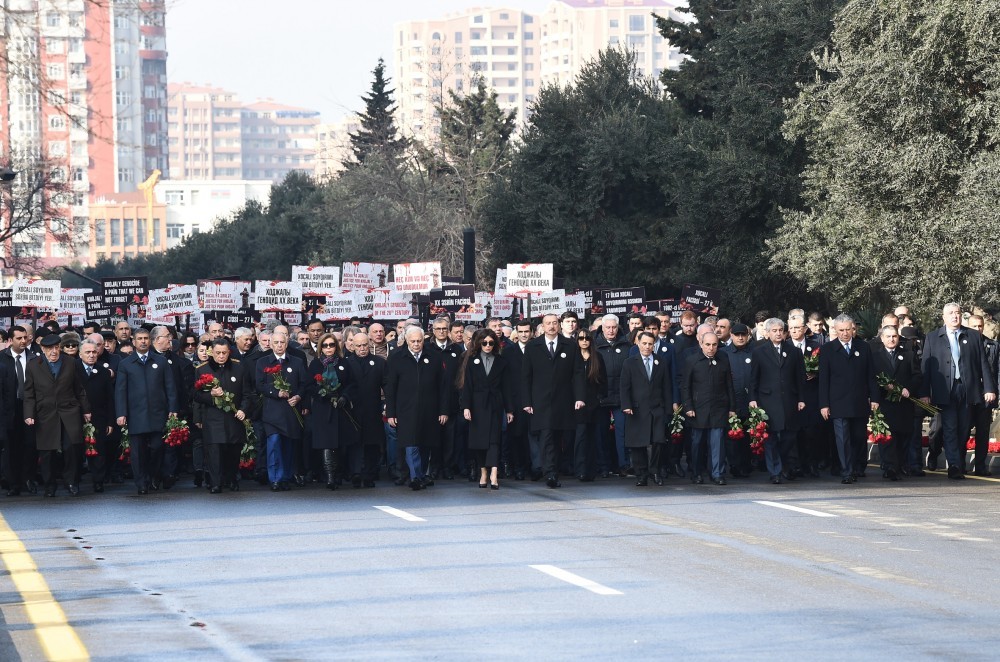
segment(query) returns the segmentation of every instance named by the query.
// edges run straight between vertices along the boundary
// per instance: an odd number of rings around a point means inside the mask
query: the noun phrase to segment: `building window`
[[[524,47],[523,52],[524,56],[528,56],[533,55],[533,47]]]
[[[613,35],[609,37],[609,44],[611,45],[615,45],[619,44],[620,40],[619,41],[619,36],[615,35]]]
[[[51,63],[47,65],[47,77],[52,80],[63,80],[65,77],[65,69],[62,63]]]
[[[83,43],[81,39],[77,38],[73,38],[69,40],[68,53],[79,53],[83,51]]]
[[[46,13],[46,17],[45,18],[47,27],[59,27],[61,23],[61,15],[57,12],[51,11]]]
[[[533,71],[534,69],[534,63],[525,63],[524,66],[524,70],[527,71]]]
[[[131,95],[129,92],[120,90],[116,92],[116,103],[119,105],[129,105],[131,102]]]
[[[463,33],[461,32],[455,32],[454,38],[454,42],[455,44],[459,44],[463,43]]]
[[[110,223],[111,235],[111,246],[122,246],[121,233],[121,219],[111,219]]]
[[[535,84],[533,79],[526,78],[524,81],[524,86],[527,87],[534,87],[534,83]]]
[[[95,243],[99,246],[103,246],[106,240],[106,221],[103,219],[96,219],[94,222],[94,231]]]
[[[505,20],[503,21],[509,20],[509,14],[507,13],[500,13],[499,18],[501,20]]]
[[[146,219],[136,219],[137,229],[137,246],[146,246],[147,230],[147,224]]]
[[[129,168],[118,168],[118,181],[124,183],[130,183],[134,182],[134,173],[133,169]]]
[[[60,167],[52,168],[50,175],[51,181],[59,183],[64,182],[66,174],[64,169]]]
[[[481,55],[487,55],[488,50],[486,46],[474,46],[470,48],[470,55],[474,56]]]
[[[134,223],[133,219],[124,219],[124,247],[133,246],[135,242],[134,231]]]
[[[617,19],[611,19],[610,22],[610,28],[618,28],[619,26],[619,20]]]
[[[56,131],[63,131],[66,129],[66,125],[65,118],[60,115],[54,115],[49,117],[49,129]]]
[[[68,15],[68,23],[69,27],[76,28],[81,26],[83,14],[79,12],[70,12]]]
[[[483,16],[481,15],[475,15],[473,19],[473,23],[478,24],[484,23],[483,22]]]
[[[62,39],[53,37],[47,37],[45,40],[45,49],[48,54],[62,54],[64,51],[64,47],[65,43]]]
[[[160,220],[154,217],[153,222],[153,244],[156,248],[161,245],[160,229]]]
[[[58,158],[66,157],[66,143],[62,141],[52,141],[48,143],[48,153],[49,157]]]
[[[524,32],[523,39],[526,40],[532,40],[533,38],[533,32]]]
[[[629,45],[634,46],[645,46],[645,35],[631,35],[631,33],[628,37],[628,41]]]
[[[629,31],[634,32],[640,32],[645,30],[645,15],[631,15],[628,17],[629,23]]]

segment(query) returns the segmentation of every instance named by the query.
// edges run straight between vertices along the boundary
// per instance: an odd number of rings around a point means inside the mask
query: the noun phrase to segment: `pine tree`
[[[395,121],[396,106],[393,100],[394,89],[388,88],[390,79],[386,77],[384,60],[380,58],[373,72],[374,78],[370,92],[363,97],[366,107],[364,112],[359,114],[362,127],[357,133],[351,133],[350,138],[354,161],[344,164],[349,167],[364,164],[373,153],[380,153],[392,160],[399,159],[408,147],[408,141],[400,136]]]

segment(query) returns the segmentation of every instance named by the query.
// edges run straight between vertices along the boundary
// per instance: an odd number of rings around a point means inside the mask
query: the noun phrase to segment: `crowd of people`
[[[278,493],[317,482],[328,488],[374,488],[380,480],[422,491],[438,480],[466,479],[484,489],[500,489],[501,480],[542,480],[553,489],[568,477],[584,482],[615,477],[633,479],[638,487],[661,485],[671,476],[721,485],[762,474],[773,484],[818,477],[827,470],[847,486],[868,475],[870,435],[875,434],[883,480],[925,476],[925,468],[936,469],[943,449],[949,479],[988,474],[989,435],[997,400],[998,344],[984,334],[985,320],[952,303],[943,307],[941,327],[922,334],[905,306],[895,309],[864,339],[848,314],[832,318],[796,309],[778,317],[762,310],[752,324],[684,312],[676,325],[667,313],[598,316],[588,324],[572,311],[531,320],[488,319],[482,327],[439,316],[425,330],[416,319],[399,320],[394,327],[357,320],[336,329],[315,318],[300,328],[278,322],[229,332],[214,322],[201,337],[172,327],[86,324],[80,329],[16,326],[0,334],[0,402],[3,482],[7,495],[56,495],[60,484],[74,497],[86,478],[95,492],[131,479],[139,495],[174,487],[184,477],[215,495],[252,479]],[[966,441],[975,429],[974,464],[966,468]],[[925,419],[930,419],[930,448],[923,450]]]

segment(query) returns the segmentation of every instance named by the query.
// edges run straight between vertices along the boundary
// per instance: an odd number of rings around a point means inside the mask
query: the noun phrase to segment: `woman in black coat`
[[[339,340],[331,333],[324,333],[317,343],[318,351],[317,357],[310,363],[308,371],[309,421],[312,432],[312,447],[323,451],[323,465],[327,488],[333,490],[337,488],[337,473],[338,451],[344,451],[348,469],[357,487],[361,487],[361,449],[357,433],[344,411],[350,409],[355,398],[353,374],[346,360],[341,357]],[[323,380],[333,385],[333,393],[321,394]]]
[[[456,386],[460,389],[460,404],[465,420],[469,421],[469,435],[468,446],[481,472],[479,487],[487,488],[487,468],[489,468],[489,486],[493,489],[499,489],[498,470],[502,432],[504,421],[509,424],[513,418],[513,403],[511,391],[511,376],[508,364],[498,352],[499,342],[497,335],[491,329],[484,329],[474,336],[470,347],[464,355]]]
[[[590,331],[582,329],[576,332],[575,337],[583,360],[585,381],[585,408],[576,411],[577,422],[573,457],[574,473],[580,481],[589,482],[594,480],[596,469],[596,438],[603,438],[598,432],[598,427],[601,423],[601,412],[605,413],[603,424],[606,428],[608,424],[606,412],[599,404],[607,396],[608,380],[604,360],[600,353],[593,348],[593,337]]]

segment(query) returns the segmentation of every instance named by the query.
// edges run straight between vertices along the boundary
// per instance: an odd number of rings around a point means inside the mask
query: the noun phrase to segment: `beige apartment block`
[[[220,88],[183,83],[170,85],[168,117],[171,178],[177,180],[267,180],[279,182],[293,169],[313,173],[315,165],[316,131],[321,118],[318,111],[276,103],[272,99],[246,104],[233,92]]]
[[[527,119],[542,84],[568,84],[587,61],[594,59],[603,48],[618,46],[635,50],[642,74],[657,76],[665,68],[676,68],[683,58],[657,31],[652,13],[679,18],[676,9],[684,0],[554,0],[540,16],[509,8],[479,7],[433,19],[401,22],[394,25],[393,79],[398,107],[398,122],[405,135],[433,141],[439,133],[438,107],[448,100],[448,91],[464,94],[478,75],[484,78],[488,86],[497,92],[500,107],[516,111],[519,125]]]
[[[359,116],[354,114],[331,123],[317,125],[315,175],[321,179],[326,179],[334,176],[344,169],[343,163],[353,160],[353,154],[350,141],[350,134],[358,132],[361,128],[361,124]]]
[[[439,133],[440,126],[437,108],[448,99],[448,90],[461,94],[467,93],[477,78],[482,77],[498,95],[498,103],[504,110],[516,110],[519,122],[526,117],[540,85],[539,70],[541,33],[537,16],[516,9],[483,7],[466,10],[443,18],[403,22],[394,25],[393,40],[394,84],[398,106],[397,119],[404,135],[433,141]]]

